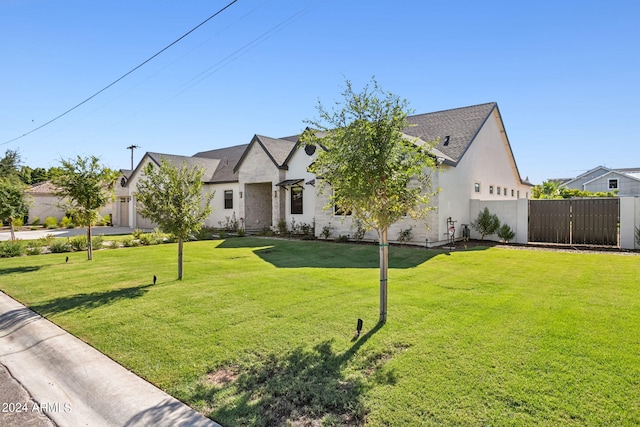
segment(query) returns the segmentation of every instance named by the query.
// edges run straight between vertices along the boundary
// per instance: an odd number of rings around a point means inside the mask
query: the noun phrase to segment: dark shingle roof
[[[233,171],[248,146],[248,144],[241,145],[213,150],[196,153],[193,157],[201,158],[216,159],[220,160],[219,164],[214,173],[211,182],[234,182],[238,181],[238,173]]]
[[[406,117],[409,125],[404,131],[405,134],[427,141],[432,141],[441,138],[435,148],[458,163],[484,123],[497,105],[495,102],[483,104],[429,113]]]
[[[289,139],[276,139],[260,135],[256,135],[257,139],[267,152],[272,158],[277,167],[283,167],[292,150],[296,146],[296,142]]]
[[[152,161],[159,165],[162,159],[168,160],[173,166],[180,167],[185,163],[190,168],[197,166],[203,168],[204,172],[202,178],[202,182],[212,182],[214,174],[219,165],[220,161],[219,159],[211,159],[200,157],[193,157],[147,152],[146,155],[148,155]]]

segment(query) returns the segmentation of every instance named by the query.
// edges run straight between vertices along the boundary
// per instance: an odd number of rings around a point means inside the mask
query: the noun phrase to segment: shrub
[[[104,239],[104,235],[101,234],[96,236],[92,236],[92,249],[94,250],[98,250],[103,248]]]
[[[636,242],[639,246],[640,244],[640,227],[636,227],[635,230],[635,236]]]
[[[413,240],[413,229],[411,225],[408,229],[401,229],[398,235],[398,236],[397,240],[401,242],[408,242]]]
[[[0,258],[4,258],[15,257],[20,256],[24,254],[24,243],[20,240],[16,240],[12,241],[8,241],[0,242]]]
[[[35,226],[41,225],[40,224],[40,218],[36,216],[35,216],[32,220],[31,224]]]
[[[17,228],[22,227],[24,224],[24,219],[21,217],[17,218],[14,218],[13,221],[13,226]]]
[[[52,234],[47,234],[47,235],[42,237],[39,239],[38,239],[42,246],[51,246],[51,245],[55,240],[55,236]]]
[[[223,229],[227,231],[237,231],[239,227],[239,223],[237,219],[236,220],[235,212],[233,212],[231,216],[225,216],[225,221],[218,221],[218,223],[222,229]]]
[[[87,237],[83,235],[77,235],[79,236],[74,236],[68,239],[69,244],[71,248],[71,250],[76,251],[82,251],[87,250]]]
[[[328,225],[324,226],[323,227],[321,232],[320,235],[322,237],[326,240],[327,239],[330,237],[332,228],[330,222]]]
[[[349,236],[347,235],[339,235],[335,240],[335,242],[340,243],[347,243],[349,240]]]
[[[151,233],[144,233],[146,234],[141,235],[139,240],[141,244],[145,246],[154,245],[158,244],[157,238]]]
[[[49,246],[49,248],[52,253],[56,253],[71,252],[72,248],[69,239],[55,239]]]
[[[477,219],[471,223],[471,227],[475,230],[481,234],[481,240],[483,240],[486,235],[490,235],[495,234],[500,226],[500,222],[497,215],[490,213],[487,207],[485,207],[484,210],[479,213]]]
[[[221,239],[225,239],[226,237],[226,231],[223,229],[221,229],[218,234],[219,238]]]
[[[281,236],[282,235],[286,235],[288,231],[286,221],[283,219],[281,219],[278,223],[278,230]]]
[[[135,247],[140,245],[139,241],[134,239],[132,236],[128,236],[123,239],[122,243],[124,247]]]
[[[119,242],[116,240],[110,240],[112,241],[107,241],[104,246],[109,249],[118,249],[120,246]]]
[[[61,220],[60,223],[60,227],[65,228],[74,228],[73,220],[69,217],[68,216],[64,216]]]
[[[27,255],[38,255],[42,253],[43,249],[41,242],[37,241],[28,241],[27,245],[25,250]]]
[[[140,239],[141,237],[144,233],[144,231],[140,229],[137,228],[133,230],[132,234],[134,239]]]
[[[244,229],[242,228],[241,227],[238,231],[238,237],[245,237],[246,235],[246,233]]]
[[[213,227],[202,227],[198,232],[196,236],[197,240],[209,240],[213,239],[214,229]],[[162,240],[167,236],[158,229],[157,229],[153,231],[158,235],[160,235]]]
[[[362,220],[356,218],[353,222],[352,225],[352,229],[355,228],[353,238],[358,242],[362,241],[365,235],[366,231],[364,224]]]
[[[507,243],[515,237],[515,232],[511,229],[509,225],[505,224],[504,224],[498,229],[497,233],[498,237],[502,239],[505,243]]]
[[[45,227],[48,229],[54,229],[58,228],[58,222],[56,218],[54,217],[48,217],[46,218],[45,219]]]

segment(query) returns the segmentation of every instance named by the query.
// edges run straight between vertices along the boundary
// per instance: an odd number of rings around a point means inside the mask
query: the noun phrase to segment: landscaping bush
[[[322,237],[326,240],[327,239],[330,237],[332,228],[330,222],[328,225],[324,226],[323,227],[321,232],[320,235]]]
[[[498,237],[502,239],[505,243],[507,243],[515,237],[515,232],[511,229],[509,225],[505,224],[504,224],[498,229],[497,233]]]
[[[133,230],[132,235],[134,239],[138,239],[139,240],[144,233],[144,231],[140,229],[137,228]]]
[[[101,234],[96,236],[92,236],[92,249],[94,250],[98,250],[103,248],[104,237],[105,236]]]
[[[495,234],[500,226],[500,222],[497,215],[490,213],[487,207],[485,207],[484,210],[479,213],[475,221],[471,222],[471,227],[475,230],[481,234],[481,240],[483,240],[485,236]]]
[[[108,249],[117,249],[120,247],[120,243],[116,240],[110,240],[112,241],[107,241],[104,246]]]
[[[25,250],[27,255],[38,255],[42,253],[44,244],[43,245],[43,241],[39,239],[40,240],[32,240],[27,242]]]
[[[636,242],[639,246],[640,244],[640,227],[636,227],[635,230],[635,236]]]
[[[69,239],[55,239],[49,246],[50,251],[53,253],[58,253],[71,252],[72,250],[71,243],[70,245]]]
[[[21,256],[24,254],[24,243],[20,240],[15,240],[13,241],[8,241],[0,242],[0,258],[5,258]]]
[[[356,241],[358,242],[362,241],[365,235],[366,231],[363,221],[359,219],[355,219],[352,224],[352,229],[355,228],[353,236]]]
[[[72,218],[66,216],[62,218],[60,222],[60,227],[71,229],[69,228],[74,228],[74,226]]]
[[[398,235],[397,241],[401,242],[408,242],[413,240],[413,229],[411,225],[408,229],[401,229]]]
[[[54,229],[58,228],[58,222],[56,218],[52,217],[48,217],[46,218],[45,219],[45,227],[48,229]]]
[[[141,235],[139,240],[141,245],[146,246],[152,245],[156,245],[159,243],[157,237],[152,234],[154,233],[146,233],[142,235]]]
[[[76,251],[82,251],[87,250],[87,237],[83,235],[77,235],[79,236],[74,236],[68,239],[69,244],[71,248],[71,250]]]
[[[136,241],[132,236],[128,236],[123,239],[122,243],[124,247],[136,247],[140,245],[140,243],[137,239]]]
[[[348,243],[349,239],[349,236],[347,235],[339,235],[335,240],[335,242],[340,243]]]
[[[40,224],[40,218],[36,216],[35,216],[32,220],[31,224],[35,226],[41,225]]]
[[[41,244],[41,246],[51,246],[55,240],[55,236],[52,234],[47,234],[47,235],[40,238],[38,240]]]
[[[24,219],[20,217],[18,218],[13,219],[13,226],[16,228],[22,227],[24,224]]]

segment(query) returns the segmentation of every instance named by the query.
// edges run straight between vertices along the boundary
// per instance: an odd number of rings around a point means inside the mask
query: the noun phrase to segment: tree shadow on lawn
[[[37,265],[39,266],[30,266],[16,267],[4,268],[0,268],[0,276],[4,275],[15,274],[20,274],[25,273],[36,272],[46,266]]]
[[[57,314],[74,310],[83,310],[92,309],[121,300],[138,298],[144,295],[149,287],[154,286],[151,284],[133,287],[116,289],[102,292],[84,293],[65,297],[57,298],[41,304],[32,305],[29,308],[46,317],[53,314]]]
[[[309,350],[301,346],[287,352],[262,356],[251,362],[243,361],[237,366],[226,367],[210,373],[204,381],[199,383],[192,394],[186,398],[193,404],[202,404],[214,408],[209,417],[224,425],[237,425],[257,427],[293,425],[298,426],[336,425],[347,426],[363,426],[367,411],[364,401],[364,394],[375,384],[394,384],[397,380],[394,370],[380,369],[401,347],[370,353],[352,369],[346,369],[349,362],[365,342],[383,326],[378,324],[343,353],[336,353],[333,349],[331,340],[323,341]]]
[[[369,244],[338,243],[319,241],[308,241],[242,238],[226,239],[216,247],[220,249],[253,248],[253,252],[265,261],[279,268],[299,268],[303,267],[320,268],[379,268],[379,249],[377,245]],[[389,268],[398,268],[403,269],[414,268],[440,255],[449,255],[448,251],[432,249],[391,246],[389,253]]]

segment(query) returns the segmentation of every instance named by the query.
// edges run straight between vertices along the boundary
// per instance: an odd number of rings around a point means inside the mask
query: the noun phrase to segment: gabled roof
[[[610,171],[598,176],[591,179],[591,180],[587,181],[582,185],[586,186],[588,184],[592,183],[597,180],[610,176],[615,176],[633,179],[633,180],[640,181],[640,176],[634,176],[634,174],[630,173],[625,173],[618,170],[610,170]]]
[[[297,146],[297,137],[287,137],[287,139],[279,139],[255,134],[251,142],[247,147],[239,160],[233,170],[236,174],[244,159],[254,145],[259,145],[265,152],[276,167],[280,169],[287,169],[287,162],[293,149]]]
[[[33,194],[56,194],[57,187],[50,181],[44,181],[39,183],[33,184],[27,191],[28,193]]]
[[[497,106],[495,102],[441,111],[417,115],[407,117],[408,127],[404,130],[405,134],[422,139],[424,141],[433,141],[439,138],[439,142],[434,148],[441,152],[453,160],[453,165],[458,163],[486,121]]]
[[[181,167],[184,163],[191,168],[196,166],[203,168],[202,182],[208,183],[212,181],[214,173],[219,164],[220,160],[176,155],[166,154],[162,153],[146,152],[142,159],[136,168],[131,174],[130,177],[138,173],[143,164],[143,160],[147,158],[159,166],[164,158],[171,164],[176,167]]]
[[[212,183],[237,182],[238,180],[238,176],[234,169],[238,163],[249,144],[243,144],[241,145],[196,153],[193,157],[213,159],[218,159],[220,161],[212,177]]]
[[[567,181],[560,185],[566,186],[598,170],[602,170],[604,172],[598,176],[600,176],[611,171],[612,170],[604,166],[598,166],[585,172],[581,174],[574,178]]]

